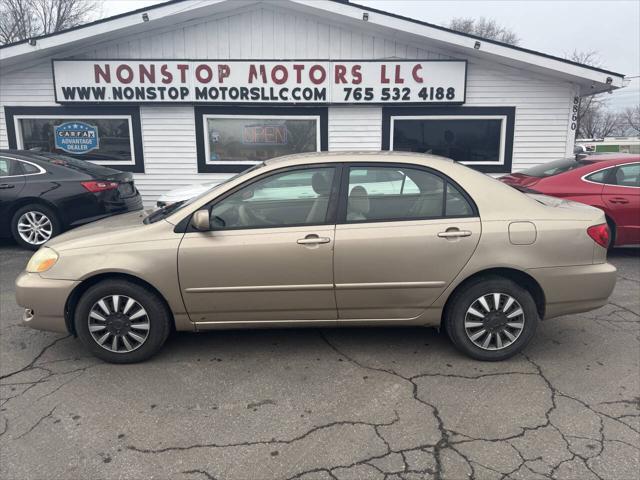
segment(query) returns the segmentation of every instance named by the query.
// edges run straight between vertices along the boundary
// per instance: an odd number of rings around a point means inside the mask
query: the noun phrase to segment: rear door
[[[479,240],[481,232],[480,219],[473,203],[459,187],[437,172],[413,166],[380,164],[368,165],[350,164],[344,172],[335,238],[334,271],[339,320],[374,319],[406,319],[418,316],[437,299],[469,260]]]
[[[614,167],[608,177],[602,193],[603,200],[613,215],[616,223],[616,244],[631,244],[640,243],[640,163],[630,163]]]

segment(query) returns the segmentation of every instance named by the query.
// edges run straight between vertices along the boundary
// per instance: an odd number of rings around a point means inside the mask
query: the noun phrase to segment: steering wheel
[[[239,219],[241,224],[245,226],[257,225],[274,225],[274,222],[259,214],[254,211],[247,203],[243,203],[238,210]]]

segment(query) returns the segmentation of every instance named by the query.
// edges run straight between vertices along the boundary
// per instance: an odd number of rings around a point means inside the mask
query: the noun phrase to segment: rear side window
[[[632,187],[640,187],[640,163],[638,164],[631,164],[619,166],[615,169],[615,173],[612,177],[612,183],[619,186]]]
[[[416,219],[441,218],[445,216],[473,216],[473,209],[461,192],[454,186],[438,175],[420,169],[397,167],[385,167],[353,167],[349,169],[346,222],[389,221]]]
[[[594,173],[585,177],[588,180],[592,182],[605,184],[608,177],[611,172],[611,169],[606,169]]]
[[[23,173],[28,175],[31,174],[35,174],[40,172],[39,168],[30,163],[24,162],[19,162]]]

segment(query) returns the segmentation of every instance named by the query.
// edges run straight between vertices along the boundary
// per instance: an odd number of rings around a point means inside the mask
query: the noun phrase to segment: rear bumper
[[[536,279],[544,291],[546,303],[545,312],[545,319],[556,317],[561,315],[584,312],[596,309],[606,304],[609,297],[613,291],[616,281],[616,268],[607,262],[599,264],[562,267],[554,267],[531,269],[526,272]]]
[[[78,281],[46,279],[35,273],[21,272],[16,281],[16,300],[19,305],[25,308],[23,319],[23,325],[36,329],[60,332],[68,332],[65,320],[65,306],[70,294],[79,283]]]

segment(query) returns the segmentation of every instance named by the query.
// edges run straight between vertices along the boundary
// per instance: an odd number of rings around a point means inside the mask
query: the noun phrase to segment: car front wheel
[[[524,349],[535,333],[538,321],[538,314],[535,302],[529,292],[510,280],[499,277],[479,278],[458,291],[452,299],[445,318],[447,333],[456,347],[464,353],[473,358],[485,361],[497,361],[509,358]]]
[[[91,287],[82,295],[75,311],[74,320],[76,331],[83,344],[98,358],[111,363],[133,363],[146,360],[159,351],[170,333],[171,316],[162,299],[153,292],[131,281],[119,280],[105,280]]]

